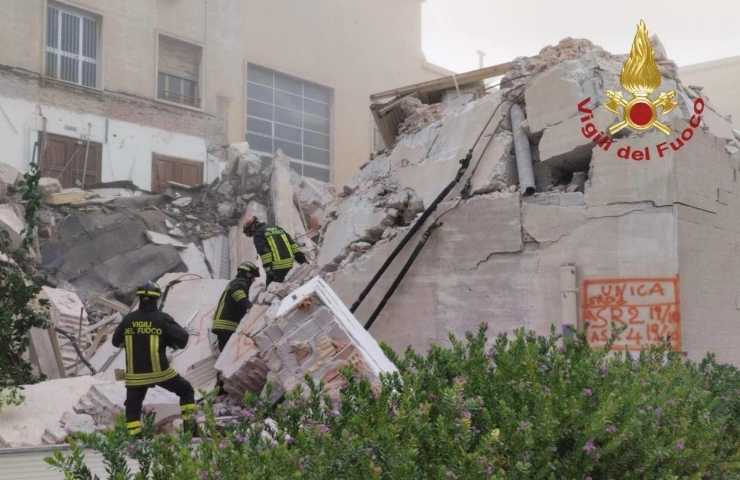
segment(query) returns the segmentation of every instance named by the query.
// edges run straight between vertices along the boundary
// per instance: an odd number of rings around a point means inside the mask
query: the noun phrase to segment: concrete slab
[[[534,77],[528,84],[525,92],[526,114],[530,130],[533,135],[538,135],[546,128],[578,115],[577,105],[581,101],[589,97],[595,100],[602,97],[602,86],[595,72],[597,65],[595,57],[566,61],[555,66]]]
[[[13,186],[21,177],[21,173],[14,167],[8,164],[0,162],[0,183],[4,184],[7,186]]]
[[[415,191],[418,196],[422,199],[425,207],[429,206],[445,187],[450,183],[457,173],[460,167],[459,159],[448,159],[450,160],[438,161],[431,163],[426,162],[418,165],[412,165],[396,170],[393,177],[402,187],[409,188]]]
[[[187,245],[185,249],[180,251],[179,254],[186,267],[188,272],[201,276],[203,278],[211,278],[211,274],[206,263],[205,255],[193,242]]]
[[[538,145],[540,162],[544,162],[561,171],[570,172],[583,171],[587,169],[591,156],[591,152],[594,147],[593,141],[582,134],[583,124],[577,115],[545,129],[542,137]],[[606,126],[615,122],[615,115],[604,108],[600,107],[594,110],[593,125]]]
[[[171,357],[171,365],[175,370],[192,383],[195,388],[210,388],[215,382],[215,371],[212,367],[215,361],[216,351],[211,340],[211,333],[212,319],[221,294],[228,283],[228,280],[214,279],[188,279],[170,289],[164,311],[174,317],[177,322],[192,334],[185,349],[174,351]],[[173,280],[182,276],[178,274],[168,274],[159,279],[158,283],[163,287]]]
[[[272,211],[274,215],[275,223],[285,229],[294,239],[305,234],[305,228],[303,222],[294,202],[294,193],[291,181],[291,173],[288,156],[280,155],[276,155],[273,159],[273,166],[271,178],[271,187],[270,192],[272,200]]]
[[[499,91],[467,104],[461,110],[445,117],[442,121],[442,127],[438,130],[438,135],[428,154],[428,158],[424,163],[431,162],[458,161],[465,157],[502,101],[503,97]]]
[[[344,381],[339,373],[344,366],[353,365],[359,374],[377,384],[380,373],[394,372],[396,368],[386,357],[375,340],[357,321],[341,300],[324,281],[316,277],[289,294],[279,303],[268,309],[255,306],[243,328],[233,336],[216,366],[222,369],[226,389],[231,395],[240,396],[246,391],[260,392],[268,378],[276,382],[275,388],[287,392],[303,384],[305,375],[310,375],[317,381],[324,382],[326,391],[336,401]]]
[[[47,427],[57,425],[65,412],[70,411],[89,390],[93,386],[102,382],[89,376],[83,376],[70,378],[51,380],[23,387],[25,400],[21,406],[7,406],[0,410],[0,442],[4,442],[12,447],[24,447],[41,445],[43,436]]]
[[[505,190],[508,186],[517,184],[516,160],[513,154],[513,136],[511,132],[503,130],[495,135],[480,161],[478,166],[471,178],[471,189],[474,194],[479,194]]]
[[[203,248],[205,256],[214,278],[227,279],[230,273],[230,254],[229,239],[224,235],[219,235],[214,237],[209,238],[202,241]]]
[[[147,230],[146,233],[147,239],[152,243],[158,245],[167,245],[182,249],[188,248],[186,244],[180,241],[173,238],[168,235],[149,230]]]
[[[348,197],[339,207],[336,220],[329,224],[323,236],[323,241],[318,258],[318,264],[322,266],[333,262],[336,258],[341,256],[348,245],[355,241],[362,240],[371,240],[371,243],[379,239],[385,227],[382,222],[389,216],[384,208],[376,206],[376,199],[385,188],[381,185],[376,185],[372,190]]]

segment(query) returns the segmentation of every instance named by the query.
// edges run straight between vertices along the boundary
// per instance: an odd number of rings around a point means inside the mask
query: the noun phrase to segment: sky
[[[423,48],[428,61],[457,72],[479,68],[478,50],[485,51],[484,66],[507,62],[515,57],[536,55],[544,46],[554,44],[564,37],[587,38],[613,53],[628,53],[640,17],[645,20],[650,35],[657,34],[663,43],[669,57],[682,66],[733,56],[740,56],[740,0],[629,0],[606,2],[602,0],[426,0],[423,6]]]

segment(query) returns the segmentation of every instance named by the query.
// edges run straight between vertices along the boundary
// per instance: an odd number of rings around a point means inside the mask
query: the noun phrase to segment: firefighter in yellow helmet
[[[249,299],[249,291],[254,280],[260,276],[259,268],[253,262],[244,262],[238,267],[236,277],[227,285],[220,298],[213,317],[212,331],[217,337],[219,351],[223,351],[228,341],[237,329],[240,322],[252,305]],[[225,395],[225,391],[222,378],[219,373],[217,381],[218,395]]]
[[[158,302],[163,292],[155,282],[148,282],[136,292],[140,302],[137,310],[126,315],[116,329],[112,338],[112,345],[125,348],[126,366],[126,394],[125,409],[127,429],[132,436],[141,433],[141,419],[142,407],[148,388],[159,386],[176,394],[180,399],[181,413],[185,428],[196,434],[197,429],[194,417],[196,409],[193,387],[171,367],[165,354],[166,348],[181,349],[187,345],[189,334],[171,316],[159,310]]]
[[[240,321],[252,306],[249,300],[249,291],[253,281],[261,275],[258,268],[253,262],[244,262],[238,267],[236,277],[227,285],[220,298],[217,307],[214,313],[212,330],[218,339],[219,350],[223,351],[230,337],[236,330]]]
[[[266,272],[266,286],[273,282],[283,282],[288,273],[296,261],[302,264],[307,262],[305,255],[299,250],[298,246],[286,231],[278,226],[271,226],[259,221],[257,217],[251,217],[244,226],[243,231],[246,236],[253,238],[255,248],[260,256],[264,268]]]

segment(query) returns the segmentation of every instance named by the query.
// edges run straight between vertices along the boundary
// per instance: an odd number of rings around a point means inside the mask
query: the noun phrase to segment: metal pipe
[[[521,125],[525,118],[524,113],[518,104],[513,104],[510,110],[510,115],[514,140],[518,178],[519,176],[520,191],[525,197],[534,194],[536,190],[535,185],[533,166],[531,150],[529,140]]]

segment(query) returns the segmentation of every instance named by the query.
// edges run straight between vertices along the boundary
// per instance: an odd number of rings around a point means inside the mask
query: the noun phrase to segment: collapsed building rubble
[[[355,312],[360,322],[370,320],[380,304],[386,304],[370,332],[398,350],[410,345],[423,351],[434,343],[448,343],[448,333],[462,335],[485,322],[494,333],[525,327],[546,335],[552,323],[564,329],[584,322],[585,306],[569,303],[587,300],[570,294],[573,288],[561,281],[561,269],[575,269],[579,280],[594,279],[606,285],[659,279],[660,290],[680,282],[681,296],[665,293],[661,306],[671,312],[671,335],[691,357],[714,351],[725,361],[740,363],[737,351],[726,345],[726,337],[739,334],[735,320],[736,296],[731,287],[708,274],[707,264],[740,275],[740,267],[721,259],[739,225],[731,213],[735,200],[738,151],[731,125],[698,90],[683,85],[658,40],[653,37],[662,83],[655,95],[673,90],[679,106],[660,118],[674,130],[669,137],[657,130],[637,134],[624,129],[608,142],[594,135],[618,120],[606,107],[606,90],[620,91],[620,73],[627,56],[614,56],[585,40],[567,39],[534,57],[517,59],[506,66],[500,89],[450,108],[441,104],[442,117],[429,123],[422,114],[420,129],[406,129],[388,142],[392,146],[376,156],[355,179],[356,186],[332,209],[337,212],[326,228],[318,259],[327,278],[344,302],[352,304],[409,231],[408,225],[386,225],[376,211],[383,206],[372,194],[380,185],[416,192],[424,201],[424,208],[457,175],[456,159],[462,159],[478,135],[491,138],[482,154],[474,153],[460,187],[453,190],[391,264]],[[521,171],[514,163],[522,157],[512,141],[511,106],[521,105],[525,118],[520,127],[527,137],[522,151],[529,149],[535,178],[534,195],[519,187]],[[333,240],[340,224],[361,226],[362,231],[383,230],[381,237],[365,236],[362,250],[337,247]],[[418,89],[422,98],[430,96],[427,85],[387,92],[398,97],[372,107],[378,113]],[[376,117],[380,129],[417,118],[396,110],[394,116]],[[702,327],[708,311],[713,312],[712,330]],[[699,127],[689,126],[693,116],[703,109]],[[651,160],[633,153],[651,149]],[[495,118],[496,107],[506,118],[499,122]],[[496,126],[493,131],[485,126],[489,117]]]
[[[256,305],[248,314],[216,363],[216,368],[223,374],[225,390],[240,399],[245,392],[262,393],[266,384],[270,384],[271,400],[276,401],[283,393],[291,391],[303,384],[305,375],[310,375],[316,383],[322,382],[328,395],[337,401],[344,379],[340,371],[348,366],[377,386],[380,374],[394,372],[396,367],[387,359],[375,340],[362,327],[328,285],[319,276],[303,284],[305,277],[313,271],[310,267],[301,267],[289,275],[284,286],[269,290],[279,297],[269,305]]]
[[[652,281],[661,292],[668,284],[676,287],[650,306],[673,330],[682,350],[695,357],[714,350],[723,361],[740,363],[735,345],[737,296],[732,280],[740,274],[740,261],[731,249],[740,226],[736,180],[740,162],[740,135],[697,88],[683,86],[657,37],[652,39],[664,91],[675,91],[678,107],[661,118],[675,130],[670,138],[655,130],[638,134],[624,130],[610,139],[609,149],[586,133],[583,108],[590,111],[587,121],[603,131],[617,118],[606,107],[605,90],[620,90],[620,72],[626,57],[611,54],[585,40],[567,39],[535,56],[458,76],[383,92],[372,109],[387,148],[377,153],[337,195],[326,185],[294,175],[280,151],[269,163],[254,155],[245,144],[231,146],[223,178],[206,187],[171,186],[163,196],[128,190],[49,193],[47,201],[63,194],[69,197],[47,211],[40,229],[42,264],[57,287],[76,291],[87,308],[90,337],[83,338],[69,308],[62,323],[78,335],[96,375],[69,394],[74,401],[46,416],[44,428],[24,441],[0,428],[0,442],[11,445],[61,441],[68,432],[105,429],[122,406],[123,384],[115,378],[124,363],[109,341],[112,327],[128,309],[137,274],[161,279],[163,286],[179,279],[164,308],[193,335],[187,348],[173,356],[173,366],[199,389],[211,388],[218,370],[232,399],[217,407],[225,409],[246,392],[270,395],[273,402],[311,376],[335,399],[342,385],[341,368],[351,365],[376,385],[380,374],[395,370],[376,343],[381,340],[398,351],[410,346],[420,350],[476,329],[482,321],[496,334],[523,327],[546,335],[553,324],[566,332],[583,321],[589,309],[585,279],[604,287]],[[208,331],[218,295],[241,261],[257,259],[253,244],[243,239],[242,226],[253,215],[279,223],[295,238],[313,262],[293,269],[283,284],[254,283],[249,295],[254,305],[219,357]],[[158,391],[147,400],[163,428],[176,414],[176,399]],[[706,106],[689,142],[670,146],[696,113],[697,98]],[[89,373],[66,349],[64,375]],[[654,149],[652,160],[619,157],[628,150]],[[485,85],[485,78],[502,75],[500,86]],[[619,305],[640,312],[634,297]],[[383,266],[387,268],[372,289],[366,288]],[[727,272],[720,280],[711,272]]]

